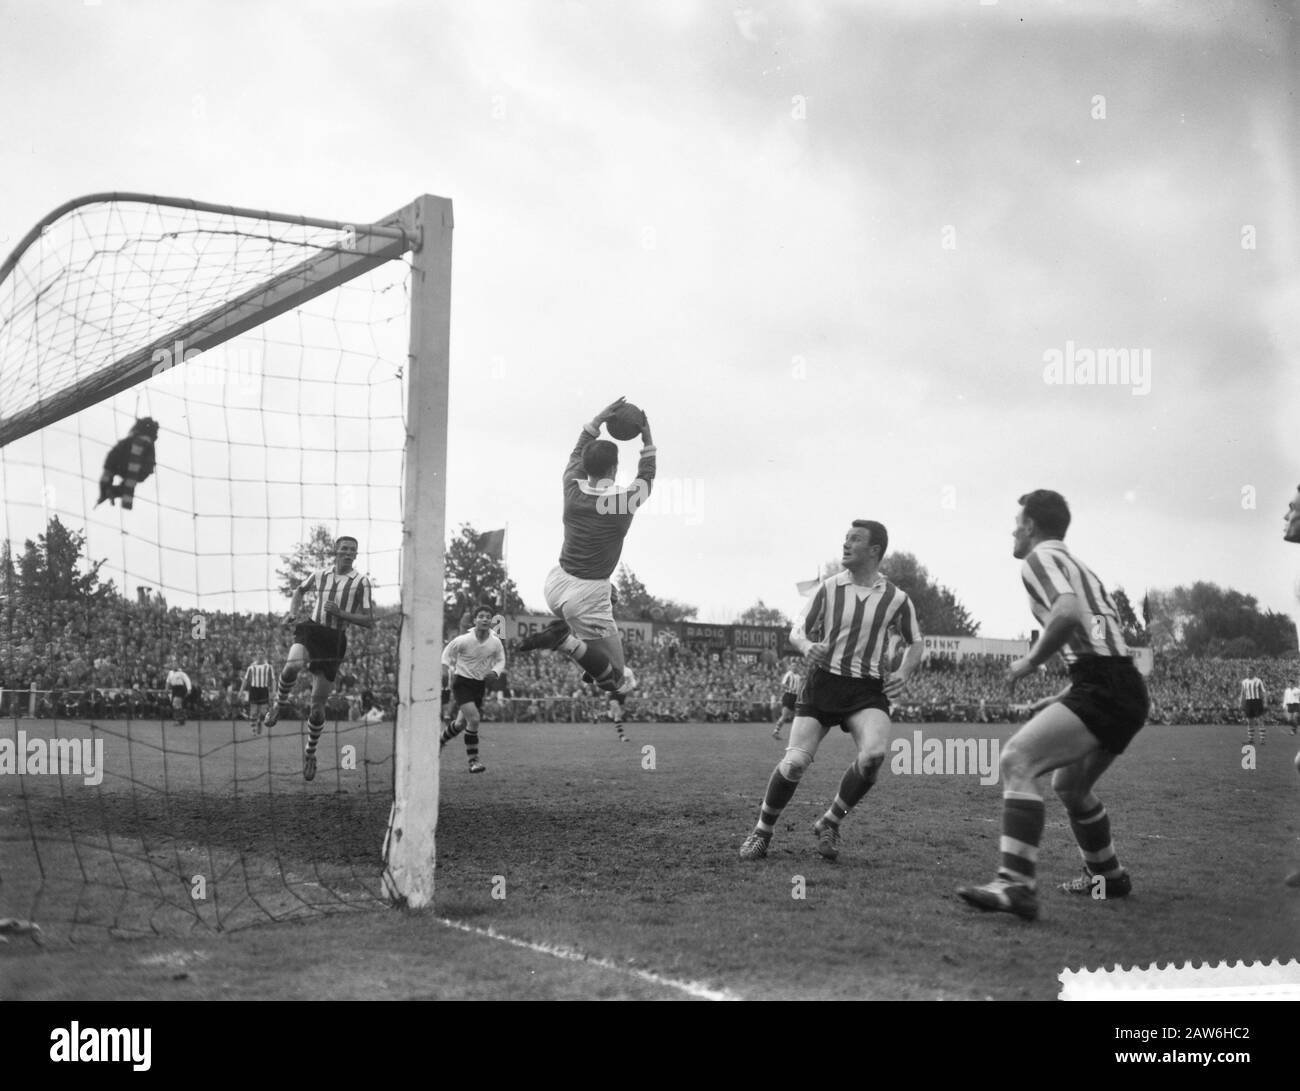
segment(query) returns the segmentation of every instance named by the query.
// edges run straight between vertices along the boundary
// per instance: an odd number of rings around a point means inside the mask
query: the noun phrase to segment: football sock
[[[767,787],[756,828],[760,832],[770,836],[781,813],[792,797],[797,787],[797,782],[790,780],[783,775],[778,767],[774,770]]]
[[[1031,890],[1035,888],[1036,863],[1045,820],[1045,808],[1042,798],[1032,793],[1004,792],[1003,832],[1000,841],[1001,864],[998,873],[1001,878],[1028,886]]]
[[[446,725],[440,737],[440,749],[446,745],[450,741],[465,730],[466,725],[463,720],[458,719],[454,722]]]
[[[866,775],[859,771],[856,759],[844,773],[835,799],[823,816],[823,822],[837,826],[854,806],[864,797],[875,782],[881,761],[877,760],[868,763]]]
[[[581,666],[587,674],[591,675],[595,684],[603,689],[613,689],[622,681],[622,672],[614,667],[605,653],[570,634],[560,644],[558,650],[567,655]]]
[[[309,738],[306,747],[306,754],[314,754],[324,726],[324,715],[313,711],[308,718]]]
[[[466,730],[465,735],[465,743],[467,758],[472,763],[478,758],[479,736],[476,728],[472,730]]]
[[[1071,828],[1086,866],[1090,873],[1113,879],[1123,874],[1113,846],[1108,815],[1103,804],[1099,802],[1079,813],[1069,815]]]
[[[297,673],[290,674],[287,668],[281,674],[278,681],[277,692],[277,702],[282,706],[287,704],[289,700],[297,678]]]

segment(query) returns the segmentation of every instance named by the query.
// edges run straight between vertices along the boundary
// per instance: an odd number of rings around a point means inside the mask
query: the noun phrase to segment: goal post
[[[395,721],[377,756],[333,771],[355,773],[324,814],[364,840],[369,898],[418,909],[432,904],[438,806],[453,210],[448,198],[425,195],[375,223],[314,218],[148,194],[111,192],[71,200],[42,218],[0,265],[0,546],[20,542],[56,514],[102,558],[106,543],[118,552],[105,571],[120,581],[111,611],[152,610],[158,631],[128,634],[144,614],[123,621],[123,636],[171,659],[178,646],[176,612],[216,612],[261,644],[280,597],[274,558],[311,522],[388,529],[378,586],[401,591],[380,628],[356,641],[386,671],[382,712]],[[285,758],[294,741],[287,729],[265,744],[227,731],[232,743],[216,750],[177,736],[95,723],[99,715],[54,702],[38,714],[33,680],[31,708],[0,696],[0,742],[21,729],[104,735],[123,772],[109,776],[119,797],[103,808],[106,786],[76,796],[74,821],[61,814],[60,781],[35,782],[41,818],[19,815],[32,837],[0,823],[0,844],[30,842],[35,900],[50,905],[47,861],[88,852],[103,866],[66,868],[159,904],[185,903],[179,846],[195,840],[193,829],[163,832],[179,761],[184,791],[217,814],[246,818],[250,792],[264,790],[264,814],[297,830],[312,811],[283,807]],[[288,845],[279,826],[253,850],[218,835],[206,858],[223,879],[240,871],[244,884],[213,917],[219,929],[263,914],[275,920],[324,904],[313,892],[339,870],[313,869],[306,836]],[[51,655],[76,662],[87,696],[103,685],[94,646],[101,614],[50,613],[69,639],[42,652],[16,616],[15,568],[6,549],[0,579],[8,627],[0,636],[0,678],[55,677]],[[148,410],[165,419],[155,473],[134,513],[95,503],[94,475],[122,425]],[[261,354],[256,393],[219,389],[207,370],[239,375],[241,354]],[[346,827],[352,791],[381,810],[364,826]],[[68,829],[70,845],[56,849],[36,824]],[[158,845],[173,855],[174,865],[158,865]],[[225,778],[215,798],[209,774]],[[157,797],[164,813],[138,802]],[[143,753],[147,776],[132,762]]]
[[[412,261],[409,391],[405,476],[405,506],[407,514],[402,543],[402,624],[400,634],[400,703],[394,743],[394,801],[385,847],[385,890],[393,900],[414,909],[427,907],[433,899],[440,760],[440,710],[449,372],[450,296],[453,219],[451,201],[425,195],[410,207],[419,244]]]

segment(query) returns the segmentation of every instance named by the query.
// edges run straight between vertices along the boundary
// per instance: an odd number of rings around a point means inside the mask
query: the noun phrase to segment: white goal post
[[[0,266],[0,449],[159,375],[157,360],[179,343],[185,350],[179,365],[396,259],[409,261],[409,347],[406,368],[406,429],[402,486],[401,611],[397,666],[398,707],[393,740],[393,802],[383,846],[383,890],[396,903],[418,909],[432,903],[439,785],[440,677],[445,529],[451,269],[453,220],[451,200],[426,194],[373,225],[322,219],[136,193],[100,193],[70,201],[41,219]]]

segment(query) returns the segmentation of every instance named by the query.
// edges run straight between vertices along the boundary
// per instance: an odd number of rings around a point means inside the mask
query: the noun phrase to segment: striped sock
[[[766,790],[756,830],[770,836],[781,813],[792,797],[797,787],[797,782],[790,780],[783,775],[778,767],[773,772]]]
[[[1109,818],[1103,804],[1098,801],[1095,805],[1077,814],[1069,814],[1070,824],[1086,867],[1091,874],[1112,878],[1122,875],[1124,871],[1117,858],[1111,837]]]
[[[1008,791],[1004,793],[1003,831],[1000,841],[1001,864],[998,873],[1000,877],[1015,883],[1021,883],[1033,890],[1036,886],[1035,875],[1038,852],[1045,820],[1045,806],[1042,798],[1034,794]]]
[[[315,753],[319,739],[324,727],[324,717],[322,713],[318,722],[315,718],[316,714],[314,712],[308,717],[309,738],[306,747],[306,753],[310,755]]]
[[[476,728],[473,730],[466,730],[465,735],[465,744],[467,757],[470,762],[474,761],[478,758],[479,736]]]
[[[446,725],[440,737],[440,749],[464,730],[466,726],[463,720],[458,720],[454,722]]]
[[[822,817],[822,821],[827,824],[837,826],[854,806],[862,800],[875,782],[880,762],[869,763],[865,777],[859,770],[856,761],[848,767],[843,776],[834,801]]]
[[[290,677],[286,669],[281,675],[278,681],[277,692],[277,702],[282,706],[287,705],[293,690],[297,677],[296,673]]]

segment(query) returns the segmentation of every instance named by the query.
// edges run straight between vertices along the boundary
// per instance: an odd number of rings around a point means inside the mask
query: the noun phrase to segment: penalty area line
[[[593,956],[574,948],[522,940],[499,932],[494,929],[474,926],[447,918],[439,918],[439,922],[456,930],[504,942],[513,946],[568,961],[579,962],[633,976],[650,983],[676,989],[692,997],[714,1001],[739,1001],[741,997],[725,989],[712,989],[698,982],[681,981],[649,971],[623,965],[607,958]]]

